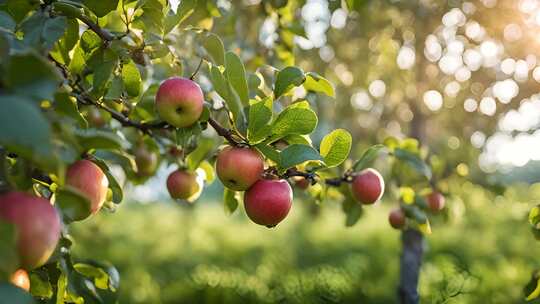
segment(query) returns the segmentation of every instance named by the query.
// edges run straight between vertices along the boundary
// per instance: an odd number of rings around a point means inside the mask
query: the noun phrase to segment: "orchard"
[[[0,0],[0,303],[515,303],[540,301],[540,249],[533,239],[540,239],[539,137],[540,113],[540,4],[536,0],[406,1],[351,0],[238,0]]]

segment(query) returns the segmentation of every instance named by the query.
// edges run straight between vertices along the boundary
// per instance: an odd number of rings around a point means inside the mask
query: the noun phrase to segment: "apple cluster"
[[[440,192],[436,191],[431,191],[426,197],[425,195],[425,200],[429,209],[432,213],[437,213],[441,211],[445,205],[445,198]],[[402,229],[406,226],[407,219],[405,211],[400,207],[392,210],[389,214],[388,220],[391,226],[396,229]]]
[[[30,281],[26,270],[32,270],[45,264],[51,257],[60,239],[62,227],[62,219],[53,204],[47,199],[23,192],[11,191],[0,196],[0,220],[13,225],[16,237],[16,249],[20,269],[13,273],[10,280],[13,284],[29,291]],[[84,198],[86,213],[78,215],[78,220],[86,218],[100,210],[106,199],[108,188],[108,179],[99,166],[88,160],[84,159],[75,162],[68,167],[66,172],[65,187],[78,194]]]

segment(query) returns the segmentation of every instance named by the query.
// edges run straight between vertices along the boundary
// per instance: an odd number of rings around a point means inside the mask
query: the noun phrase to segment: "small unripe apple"
[[[382,196],[384,192],[384,181],[382,177],[379,172],[372,168],[368,168],[360,172],[354,176],[351,186],[351,191],[355,199],[363,204],[372,204],[379,200]]]
[[[245,210],[249,218],[255,223],[269,227],[274,227],[284,219],[288,214],[292,204],[292,200],[293,196],[291,187],[286,180],[278,180],[260,179],[251,187],[247,190],[244,196],[244,202]]]
[[[150,150],[144,146],[140,146],[135,149],[134,154],[135,158],[135,162],[137,166],[137,174],[141,176],[150,176],[154,174],[157,168],[158,162],[158,155]]]
[[[303,177],[299,176],[295,176],[293,179],[295,183],[295,186],[299,188],[299,189],[306,190],[310,185],[310,181],[307,179]]]
[[[10,282],[14,285],[28,292],[30,291],[30,279],[28,273],[24,269],[20,269],[16,271],[10,276]]]
[[[106,123],[106,121],[102,114],[100,110],[94,107],[93,107],[88,110],[87,116],[87,120],[90,124],[90,125],[98,127],[103,127]]]
[[[61,225],[60,218],[56,210],[48,200],[21,192],[9,192],[0,197],[0,219],[14,225],[15,227],[17,239],[17,247],[20,265],[26,269],[33,269],[43,265],[49,258],[53,252],[59,240]]]
[[[201,186],[198,182],[195,174],[187,171],[181,170],[176,170],[169,175],[167,179],[167,188],[170,195],[173,199],[182,199],[186,200],[200,191]]]
[[[443,209],[445,205],[445,200],[444,196],[440,193],[436,191],[435,191],[433,192],[432,192],[426,197],[427,203],[431,211],[436,212],[437,212]]]
[[[225,187],[237,191],[245,191],[256,182],[260,179],[264,171],[264,161],[259,152],[251,148],[246,148],[227,146],[218,153],[216,164],[216,171],[219,178]]]
[[[91,161],[83,159],[76,162],[69,166],[66,173],[66,184],[73,187],[82,193],[90,202],[90,209],[93,214],[97,213],[101,208],[106,198],[109,183],[107,177],[99,167]]]
[[[202,113],[204,99],[202,90],[198,84],[189,79],[177,77],[173,77],[164,81],[160,86],[156,94],[155,103],[157,111],[160,117],[172,126],[179,128],[187,127],[193,125],[200,117]]]
[[[398,209],[394,209],[390,212],[388,220],[391,226],[396,229],[400,229],[403,228],[406,222],[406,218],[404,213],[402,209],[400,208],[396,208]]]

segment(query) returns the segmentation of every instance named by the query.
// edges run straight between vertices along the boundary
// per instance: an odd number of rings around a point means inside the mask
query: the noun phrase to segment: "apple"
[[[431,211],[436,212],[437,212],[443,209],[445,205],[445,200],[444,196],[440,193],[436,191],[435,191],[433,192],[432,192],[426,197],[427,203]]]
[[[161,118],[174,127],[181,128],[187,127],[193,125],[200,117],[202,113],[204,100],[203,93],[199,85],[189,79],[177,77],[172,77],[163,82],[158,89],[155,100],[155,105],[158,113]]]
[[[406,218],[404,213],[402,209],[400,208],[396,208],[391,211],[388,219],[391,226],[396,229],[400,229],[404,227],[405,226]]]
[[[30,279],[28,273],[24,269],[20,269],[16,271],[10,276],[10,282],[14,285],[28,292],[30,291]]]
[[[244,202],[245,210],[249,218],[257,224],[266,226],[270,228],[275,226],[283,220],[288,214],[292,204],[292,199],[293,197],[292,190],[289,184],[286,180],[280,180],[260,179],[251,187],[247,190],[244,196]]]
[[[299,176],[295,176],[293,179],[294,182],[296,187],[300,188],[298,189],[306,190],[311,185],[310,180],[309,180],[304,177]]]
[[[355,199],[363,204],[372,204],[378,201],[382,196],[384,192],[384,181],[382,177],[379,172],[374,169],[369,168],[360,172],[354,176],[352,182],[351,187],[351,191]]]
[[[8,192],[0,197],[0,219],[12,224],[15,226],[17,238],[17,246],[19,261],[21,266],[26,269],[33,269],[43,265],[49,258],[53,252],[59,240],[60,236],[61,225],[60,218],[56,210],[48,200],[21,192]]]
[[[182,199],[186,200],[199,192],[202,188],[200,184],[197,180],[197,176],[193,173],[178,169],[180,170],[173,171],[168,177],[166,182],[168,191],[170,195],[173,199]]]
[[[218,153],[216,164],[216,171],[219,178],[225,187],[237,191],[245,191],[256,182],[260,179],[264,171],[264,160],[258,151],[252,148],[247,148],[227,146]]]
[[[90,209],[92,214],[97,213],[101,208],[106,198],[109,184],[106,176],[103,172],[100,167],[93,163],[92,161],[83,159],[76,162],[69,166],[66,173],[66,184],[73,187],[82,193],[90,202]]]
[[[140,146],[135,149],[134,154],[135,158],[135,162],[137,166],[137,174],[141,176],[150,176],[154,174],[157,168],[158,164],[158,157],[156,153],[154,153],[144,146]]]

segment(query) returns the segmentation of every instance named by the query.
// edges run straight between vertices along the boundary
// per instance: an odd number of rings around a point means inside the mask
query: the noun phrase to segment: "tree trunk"
[[[420,300],[417,288],[423,253],[423,237],[420,231],[411,229],[407,229],[402,232],[401,238],[402,244],[402,253],[400,259],[400,275],[398,291],[398,304],[414,304],[419,303]]]

